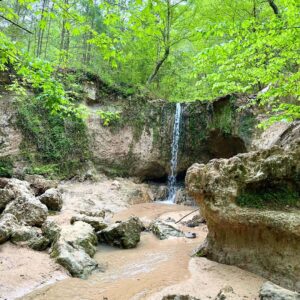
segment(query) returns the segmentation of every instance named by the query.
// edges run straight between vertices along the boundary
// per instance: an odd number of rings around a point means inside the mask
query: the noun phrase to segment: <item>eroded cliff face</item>
[[[75,98],[87,107],[89,114],[86,124],[87,130],[84,137],[80,136],[85,153],[77,154],[82,150],[68,149],[69,157],[66,161],[71,162],[74,158],[71,153],[77,152],[76,163],[84,165],[72,169],[78,170],[78,174],[66,174],[70,177],[79,175],[87,169],[96,169],[109,175],[118,176],[135,176],[144,180],[155,179],[164,181],[169,173],[172,138],[175,110],[175,104],[162,100],[154,100],[144,95],[127,95],[107,85],[96,76],[86,75],[78,81],[79,91],[72,91],[72,87],[67,87]],[[257,123],[257,113],[249,109],[241,111],[237,108],[248,100],[233,95],[217,99],[212,103],[198,101],[182,104],[182,117],[177,172],[183,177],[187,169],[194,163],[205,163],[214,158],[228,158],[237,154],[260,148],[264,145],[268,147],[278,142],[278,137],[288,130],[291,125],[283,124],[275,125],[278,129],[275,135],[271,132],[264,135],[255,127]],[[0,166],[6,173],[1,174],[8,177],[9,173],[21,175],[27,172],[26,169],[34,170],[43,168],[43,164],[58,164],[47,157],[47,162],[31,160],[27,157],[44,157],[43,152],[36,156],[35,152],[45,148],[42,141],[36,141],[32,146],[30,136],[23,137],[22,130],[28,135],[28,129],[19,128],[16,119],[18,112],[18,106],[15,102],[17,97],[4,89],[1,93],[0,104]],[[121,115],[118,121],[105,126],[99,115],[98,110],[109,112],[117,112]],[[45,114],[40,126],[52,127]],[[69,130],[72,134],[68,139],[80,139],[75,129]],[[52,140],[53,136],[48,136],[46,140]],[[10,82],[4,82],[4,86]]]
[[[190,194],[196,199],[207,222],[209,232],[205,243],[199,248],[198,255],[202,255],[219,262],[227,264],[233,264],[261,275],[285,287],[300,290],[300,155],[300,139],[284,147],[276,146],[266,150],[241,154],[228,159],[215,159],[206,164],[195,164],[188,170],[186,178],[186,185]]]

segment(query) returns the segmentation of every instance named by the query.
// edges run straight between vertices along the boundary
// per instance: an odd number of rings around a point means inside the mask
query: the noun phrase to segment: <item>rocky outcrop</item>
[[[168,239],[166,238],[173,237],[184,237],[184,236],[183,232],[182,232],[170,224],[160,221],[157,221],[151,224],[150,223],[149,230],[151,231],[161,240]]]
[[[103,218],[99,217],[83,215],[84,214],[80,214],[72,217],[70,221],[71,223],[72,224],[78,221],[81,221],[86,223],[92,226],[95,230],[96,231],[100,231],[106,228],[107,228],[108,225],[104,222]]]
[[[53,259],[58,263],[64,267],[69,271],[71,275],[75,277],[86,278],[89,274],[97,269],[98,265],[96,261],[92,259],[96,251],[97,239],[93,229],[89,224],[80,221],[76,222],[72,225],[62,227],[52,245],[50,254]]]
[[[46,205],[49,210],[58,211],[60,211],[62,208],[63,203],[62,196],[59,190],[55,189],[56,188],[52,188],[47,190],[42,195],[38,197],[38,200],[42,203]]]
[[[18,226],[18,222],[14,215],[10,214],[5,214],[1,216],[0,221],[0,244],[1,244],[9,240],[12,234],[14,228]]]
[[[300,142],[299,140],[284,148],[276,147],[267,150],[238,155],[229,159],[217,159],[210,161],[207,165],[201,164],[195,164],[187,171],[186,184],[190,193],[200,205],[202,213],[207,222],[209,233],[205,244],[200,248],[199,255],[204,255],[218,262],[237,265],[243,268],[259,274],[286,287],[300,290],[300,214],[299,210],[300,172]]]
[[[260,300],[300,300],[300,294],[296,292],[293,292],[289,290],[283,288],[270,282],[265,282],[262,287],[259,294]]]
[[[3,213],[5,214],[8,213],[14,215],[21,224],[32,226],[36,226],[41,227],[47,218],[48,210],[46,206],[33,197],[19,197],[15,200],[14,200],[7,205]]]
[[[134,248],[136,247],[140,240],[140,234],[144,227],[140,220],[135,217],[133,217],[128,220],[123,222],[120,222],[110,225],[105,229],[97,233],[98,239],[101,242],[107,243],[107,244],[125,249]]]

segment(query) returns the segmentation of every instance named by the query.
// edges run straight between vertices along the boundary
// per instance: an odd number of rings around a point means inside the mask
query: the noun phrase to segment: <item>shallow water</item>
[[[197,232],[197,239],[176,238],[160,241],[151,233],[142,233],[141,240],[137,248],[125,250],[102,245],[99,246],[95,258],[105,269],[105,273],[97,273],[90,276],[88,280],[69,278],[31,293],[21,299],[45,299],[49,300],[64,299],[92,300],[97,299],[117,300],[136,299],[162,299],[162,294],[171,292],[177,289],[181,292],[191,293],[204,299],[210,299],[216,296],[217,292],[226,284],[230,284],[238,289],[238,299],[243,299],[245,295],[251,296],[247,299],[254,299],[263,280],[257,276],[234,267],[225,266],[200,258],[191,259],[190,255],[195,247],[199,245],[206,238],[207,230],[205,225],[193,229],[180,225],[181,230]],[[146,204],[135,205],[115,215],[114,220],[123,220],[132,215],[138,216],[146,223],[158,218],[165,220],[169,217],[178,220],[191,210],[183,206],[150,203]],[[194,287],[202,284],[203,288],[199,289]],[[188,217],[192,218],[194,214]]]

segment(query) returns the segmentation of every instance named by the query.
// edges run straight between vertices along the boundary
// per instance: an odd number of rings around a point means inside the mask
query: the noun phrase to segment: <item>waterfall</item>
[[[173,130],[173,136],[171,158],[171,171],[168,177],[168,194],[167,201],[173,203],[175,203],[176,191],[176,178],[177,164],[178,150],[180,133],[181,113],[181,105],[182,104],[178,103],[176,105],[176,109],[174,125]]]

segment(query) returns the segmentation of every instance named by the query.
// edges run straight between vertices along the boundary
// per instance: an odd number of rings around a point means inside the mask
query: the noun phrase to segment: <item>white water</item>
[[[181,113],[181,104],[177,102],[176,106],[176,110],[175,119],[173,130],[172,152],[171,161],[171,171],[168,177],[168,193],[167,202],[174,203],[175,203],[176,191],[176,178],[178,150],[180,133]]]

